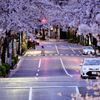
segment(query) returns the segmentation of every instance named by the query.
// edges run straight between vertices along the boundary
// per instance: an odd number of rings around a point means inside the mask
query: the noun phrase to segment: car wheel
[[[81,78],[84,79],[86,78],[81,75]]]

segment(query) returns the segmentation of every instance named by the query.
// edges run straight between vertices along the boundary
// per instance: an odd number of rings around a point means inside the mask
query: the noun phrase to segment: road
[[[65,42],[51,42],[41,41],[39,46],[36,46],[36,49],[29,49],[21,59],[17,65],[16,69],[14,69],[11,73],[8,78],[2,78],[0,81],[0,100],[71,100],[71,96],[72,92],[73,94],[77,93],[77,94],[81,93],[83,97],[84,96],[85,96],[87,91],[86,86],[88,85],[85,80],[86,79],[81,79],[80,74],[80,68],[79,64],[81,63],[84,58],[89,57],[93,57],[90,55],[83,55],[82,53],[82,49],[83,47],[81,45],[64,43]],[[45,56],[41,56],[41,46],[43,45],[45,49]],[[92,90],[90,94],[94,95]],[[97,80],[93,79],[91,80],[95,81]],[[59,95],[62,94],[62,96]]]

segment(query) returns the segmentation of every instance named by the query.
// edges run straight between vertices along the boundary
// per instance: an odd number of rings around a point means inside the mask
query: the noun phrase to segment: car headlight
[[[95,52],[93,51],[92,51],[93,53]]]
[[[82,68],[85,70],[89,70],[89,68]]]

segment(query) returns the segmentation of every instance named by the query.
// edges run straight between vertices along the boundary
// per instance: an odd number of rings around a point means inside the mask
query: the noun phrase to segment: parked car
[[[83,50],[83,54],[91,54],[89,53],[94,54],[95,54],[95,49],[94,51],[93,47],[89,46],[85,46],[85,48]]]
[[[99,72],[100,74],[100,58],[85,58],[81,64],[80,63],[81,68],[80,69],[80,73],[82,78],[86,77],[97,76],[98,74]]]

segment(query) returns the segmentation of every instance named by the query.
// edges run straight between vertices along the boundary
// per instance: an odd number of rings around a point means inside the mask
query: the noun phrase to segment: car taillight
[[[39,41],[36,42],[39,43]]]
[[[31,39],[30,37],[29,41],[33,40]]]

